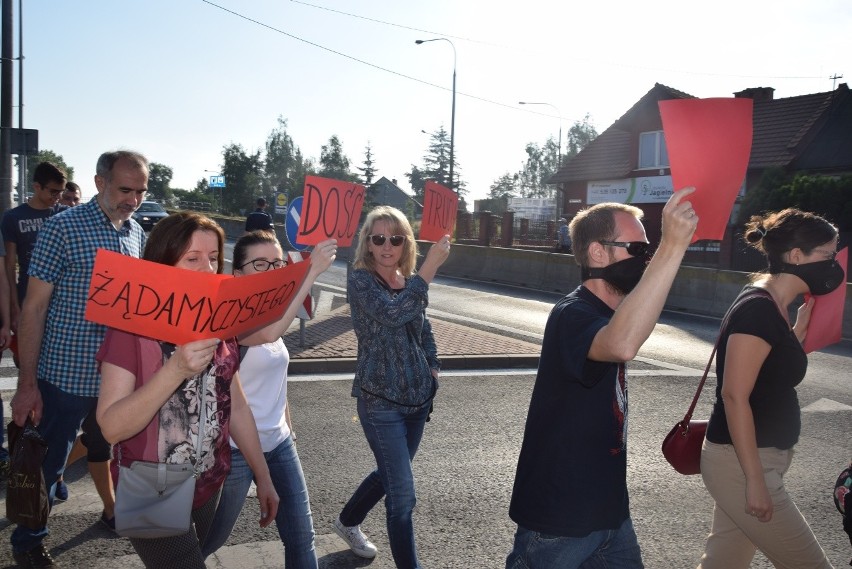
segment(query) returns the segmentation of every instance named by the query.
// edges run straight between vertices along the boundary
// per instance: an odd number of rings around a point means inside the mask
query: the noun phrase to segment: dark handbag
[[[692,420],[692,416],[705,383],[719,344],[722,333],[727,327],[729,319],[733,311],[752,298],[767,297],[768,293],[759,288],[744,295],[730,307],[725,316],[720,327],[720,331],[706,367],[693,399],[683,419],[674,426],[665,437],[661,447],[663,455],[676,471],[685,475],[701,474],[700,465],[701,452],[708,425],[708,420]]]
[[[9,521],[26,527],[33,530],[37,530],[46,526],[49,512],[49,500],[42,467],[47,450],[47,444],[28,417],[24,426],[20,427],[13,421],[9,423],[7,428],[10,453],[10,466],[6,497],[6,516]]]
[[[134,538],[158,538],[182,535],[190,530],[196,480],[199,474],[200,458],[204,427],[206,421],[205,380],[203,375],[197,379],[200,387],[200,404],[195,463],[186,464],[168,464],[136,460],[128,467],[121,465],[121,448],[118,444],[119,473],[115,503],[115,531],[120,536]]]

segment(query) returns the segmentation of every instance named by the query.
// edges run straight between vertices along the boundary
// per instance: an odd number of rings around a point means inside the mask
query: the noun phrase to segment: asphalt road
[[[533,373],[486,374],[454,375],[444,378],[415,466],[418,494],[415,517],[417,540],[424,567],[500,568],[513,540],[514,525],[506,514],[533,378]],[[712,504],[698,477],[675,474],[659,453],[660,441],[682,411],[696,382],[694,373],[662,375],[655,365],[641,364],[630,380],[629,482],[633,516],[647,568],[695,567],[710,525]],[[378,546],[380,554],[371,564],[352,556],[329,528],[347,498],[373,462],[357,420],[348,378],[293,378],[290,394],[300,454],[310,492],[322,568],[392,567],[381,506],[369,515],[363,527]],[[830,490],[843,462],[851,455],[852,412],[846,407],[803,398],[803,434],[794,464],[787,477],[788,488],[836,567],[846,566],[852,553],[831,500]],[[94,499],[89,507],[58,506],[51,520],[52,533],[47,543],[65,568],[140,567],[127,540],[116,537],[97,524],[98,506]],[[252,568],[270,566],[279,550],[276,530],[256,527],[257,505],[250,499],[228,544],[231,563],[211,566]],[[69,475],[72,495],[85,490],[82,464]],[[0,560],[9,560],[9,526],[0,530]],[[708,414],[710,398],[700,403],[697,416]],[[751,567],[762,568],[772,566],[759,556]]]

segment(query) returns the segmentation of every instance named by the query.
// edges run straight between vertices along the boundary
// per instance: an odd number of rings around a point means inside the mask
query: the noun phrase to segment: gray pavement
[[[509,338],[432,317],[432,322],[445,370],[434,413],[415,462],[418,496],[415,518],[418,546],[424,566],[434,568],[501,568],[516,529],[506,513],[539,349],[537,344]],[[327,569],[363,567],[393,568],[381,505],[371,512],[363,526],[380,550],[373,562],[355,557],[329,527],[362,477],[374,466],[349,394],[356,347],[346,306],[338,302],[305,326],[303,346],[297,324],[284,337],[291,354],[290,396],[301,458],[311,496],[320,568]],[[712,503],[699,478],[677,475],[661,457],[658,445],[691,396],[701,371],[640,357],[631,366],[631,417],[628,474],[633,516],[648,569],[695,567],[710,524]],[[803,433],[787,486],[837,568],[849,563],[850,547],[827,491],[837,473],[836,442],[852,432],[852,414],[847,407],[822,400],[809,401],[803,394]],[[142,568],[127,539],[119,538],[98,523],[100,503],[82,460],[67,471],[70,500],[57,504],[51,515],[51,535],[45,543],[66,569]],[[208,564],[208,568],[283,568],[283,551],[274,528],[259,529],[257,502],[249,499],[230,540]],[[8,539],[13,527],[0,517],[0,569],[12,567]],[[0,364],[0,388],[7,411],[15,374],[5,359]],[[712,398],[704,397],[695,415],[707,416]],[[760,569],[772,567],[759,553],[751,567]],[[5,513],[5,486],[0,485],[0,514]]]

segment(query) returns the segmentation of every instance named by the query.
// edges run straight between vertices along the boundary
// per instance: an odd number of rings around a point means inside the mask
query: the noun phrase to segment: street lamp
[[[458,188],[454,186],[454,178],[453,174],[454,164],[454,133],[455,113],[456,91],[456,50],[452,41],[446,38],[441,37],[424,40],[417,40],[414,42],[418,45],[428,42],[437,41],[447,41],[452,47],[454,55],[452,90],[452,106],[451,121],[449,170],[450,188],[455,190],[458,195]]]
[[[557,171],[561,168],[561,150],[562,128],[562,114],[559,108],[550,103],[544,102],[537,102],[519,101],[518,105],[543,105],[551,107],[556,110],[559,116],[558,152]],[[557,188],[556,201],[557,214],[562,215],[562,212],[559,205],[560,192]]]

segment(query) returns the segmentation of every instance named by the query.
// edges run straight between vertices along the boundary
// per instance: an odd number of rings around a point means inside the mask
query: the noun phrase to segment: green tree
[[[522,197],[545,198],[555,197],[557,189],[554,184],[548,184],[548,181],[560,168],[559,142],[549,137],[542,146],[532,142],[526,144],[525,150],[527,157],[522,168],[514,177],[514,187],[516,194]],[[582,121],[576,121],[569,130],[567,137],[566,154],[561,157],[563,165],[566,158],[573,157],[599,135],[591,122],[590,115],[587,114]],[[492,192],[505,186],[507,181],[507,173],[492,184]]]
[[[358,181],[358,177],[350,172],[350,159],[344,154],[342,144],[336,134],[332,135],[327,144],[322,146],[321,151],[319,176],[345,181],[350,181],[354,182]]]
[[[282,117],[278,117],[278,127],[271,132],[266,141],[264,171],[268,189],[275,188],[290,194],[300,182],[293,178],[301,161],[301,154],[287,131],[287,121]]]
[[[173,169],[161,163],[151,162],[149,165],[148,193],[148,198],[170,203],[175,195],[170,185],[173,175]]]
[[[563,160],[575,156],[597,137],[598,133],[591,121],[591,116],[587,113],[581,121],[577,121],[568,129],[566,144],[566,153],[563,157]]]
[[[425,181],[433,180],[448,188],[456,190],[460,197],[458,209],[466,208],[464,197],[467,193],[465,182],[461,181],[459,165],[454,154],[453,159],[453,173],[454,183],[450,183],[449,177],[450,151],[450,137],[442,125],[439,130],[430,134],[430,142],[421,166],[412,165],[412,169],[405,174],[418,201],[422,201],[425,188]]]
[[[489,192],[489,198],[495,199],[517,197],[517,188],[519,177],[518,173],[514,174],[506,172],[491,185]]]
[[[362,174],[361,178],[364,184],[368,186],[373,183],[373,179],[376,175],[375,161],[374,161],[370,142],[368,140],[364,155],[363,167],[356,167]]]
[[[235,214],[253,208],[255,200],[262,195],[264,188],[263,164],[260,151],[248,154],[241,144],[232,144],[223,148],[223,161],[222,174],[225,178],[226,187],[221,193],[221,202],[218,208],[224,213]],[[271,195],[266,196],[268,201],[272,199]]]
[[[757,185],[748,191],[741,202],[737,225],[741,227],[752,215],[793,207],[820,215],[837,225],[842,232],[852,231],[852,176],[848,175],[838,177],[826,176],[815,176],[798,173],[790,177],[780,168],[766,170]]]
[[[34,169],[42,162],[47,161],[51,162],[66,172],[67,180],[72,181],[74,178],[74,168],[66,164],[65,160],[62,156],[51,150],[47,149],[43,149],[36,154],[27,156],[27,171],[25,181],[25,187],[27,192],[31,192]],[[19,157],[15,156],[15,168],[17,173],[20,167],[20,162]],[[16,191],[20,194],[20,183],[15,186]]]

